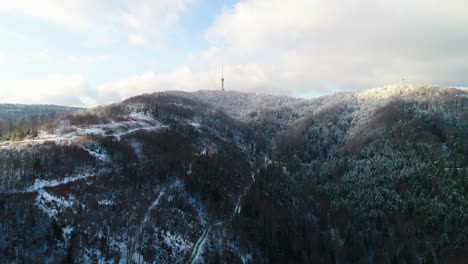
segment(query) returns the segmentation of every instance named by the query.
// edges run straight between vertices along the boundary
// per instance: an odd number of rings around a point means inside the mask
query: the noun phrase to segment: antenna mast
[[[225,91],[224,86],[224,66],[222,63],[222,70],[221,85],[221,91]]]

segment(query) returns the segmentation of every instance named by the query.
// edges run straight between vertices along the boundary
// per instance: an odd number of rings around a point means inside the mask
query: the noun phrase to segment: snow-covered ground
[[[193,243],[189,241],[182,236],[176,233],[169,231],[166,230],[165,232],[162,232],[163,239],[166,244],[171,248],[173,258],[180,258],[180,256],[183,256],[187,251],[188,253],[193,246]]]
[[[54,218],[58,215],[59,212],[66,208],[70,208],[73,206],[74,202],[74,197],[69,197],[69,200],[67,200],[62,197],[58,197],[53,195],[49,193],[43,189],[39,189],[41,190],[38,190],[38,195],[36,199],[36,205],[45,213],[49,216],[49,217]]]
[[[8,149],[25,148],[30,146],[43,144],[47,142],[52,142],[63,145],[69,145],[76,142],[79,139],[84,136],[92,135],[111,136],[119,140],[124,136],[140,130],[156,130],[167,127],[150,116],[139,113],[134,113],[129,116],[128,121],[114,122],[115,121],[105,124],[101,124],[85,126],[71,126],[65,123],[60,124],[54,131],[52,134],[41,130],[36,138],[29,138],[17,141],[8,141],[0,142],[0,149]],[[93,155],[98,157],[98,159],[104,158],[96,153],[92,153]]]
[[[27,188],[25,192],[32,192],[37,191],[46,187],[54,187],[60,185],[66,184],[72,182],[85,179],[93,176],[96,175],[90,172],[86,172],[78,175],[62,178],[64,179],[56,180],[57,179],[52,180],[48,180],[36,179],[33,185],[28,188]]]
[[[63,210],[67,208],[72,208],[77,201],[73,195],[69,195],[67,198],[63,197],[59,197],[54,195],[50,193],[45,190],[46,187],[55,187],[61,185],[86,179],[95,176],[96,174],[89,172],[88,172],[73,176],[67,177],[60,180],[44,180],[36,179],[35,183],[24,191],[22,192],[37,192],[36,205],[37,206],[50,217],[53,218],[57,217],[58,213]]]

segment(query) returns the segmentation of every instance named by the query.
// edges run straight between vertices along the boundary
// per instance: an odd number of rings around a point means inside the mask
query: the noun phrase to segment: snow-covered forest
[[[413,85],[397,85],[310,99],[302,99],[236,92],[202,91],[192,93],[166,92],[140,95],[115,104],[88,109],[54,109],[33,118],[18,107],[13,116],[0,109],[2,135],[0,143],[0,258],[2,263],[333,263],[462,263],[468,259],[468,91],[464,88],[447,88]]]

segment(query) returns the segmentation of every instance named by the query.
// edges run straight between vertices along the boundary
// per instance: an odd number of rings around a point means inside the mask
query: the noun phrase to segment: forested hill
[[[50,105],[33,105],[11,104],[0,104],[0,138],[10,138],[14,134],[19,136],[23,130],[27,130],[26,127],[31,128],[35,128],[40,125],[63,114],[80,110],[80,108],[74,107]]]
[[[398,85],[332,95],[309,100],[238,92],[202,91],[191,93],[170,91],[136,96],[118,103],[64,114],[36,126],[37,132],[23,137],[4,138],[0,143],[0,263],[362,263],[468,263],[468,90],[463,88],[446,88],[427,86]]]
[[[39,117],[42,116],[54,116],[79,110],[81,108],[64,106],[50,105],[34,105],[12,104],[0,104],[0,121],[7,121],[11,119],[13,123],[24,119],[28,120],[35,116]]]

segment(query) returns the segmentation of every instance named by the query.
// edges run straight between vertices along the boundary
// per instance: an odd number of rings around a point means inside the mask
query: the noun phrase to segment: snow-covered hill
[[[36,126],[38,133],[3,139],[0,144],[0,258],[2,263],[34,262],[117,263],[350,263],[358,262],[383,263],[406,263],[422,259],[424,263],[460,263],[467,259],[467,196],[466,175],[468,164],[468,91],[463,88],[443,88],[427,86],[399,85],[309,99],[302,99],[235,92],[203,91],[188,93],[174,91],[141,95],[115,104],[72,112]]]

